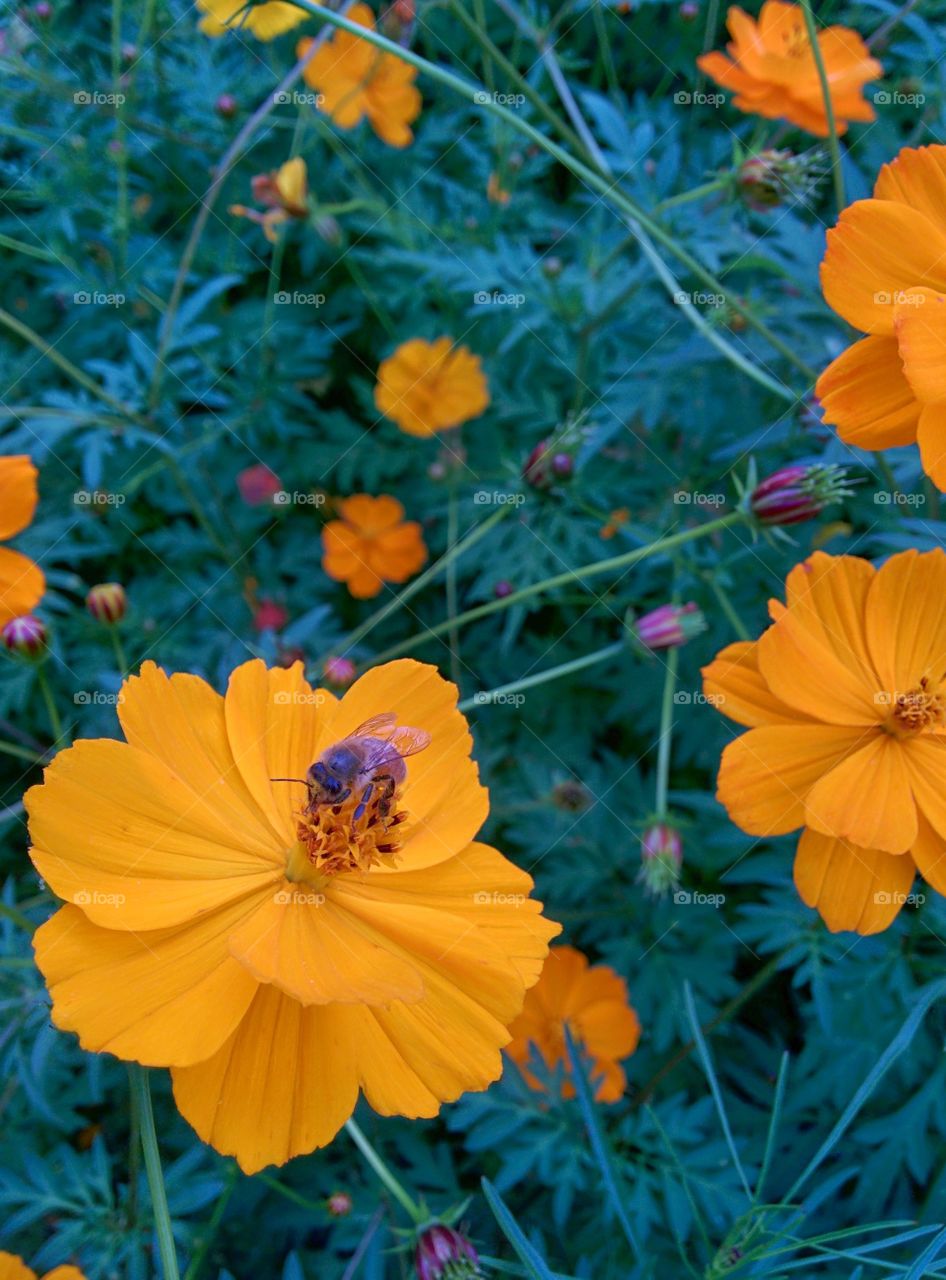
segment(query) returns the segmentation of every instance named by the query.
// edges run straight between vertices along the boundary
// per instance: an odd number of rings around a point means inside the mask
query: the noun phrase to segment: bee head
[[[350,793],[350,784],[345,778],[346,765],[350,772],[357,769],[358,762],[350,751],[342,750],[328,753],[310,767],[307,773],[306,781],[312,798],[319,801],[334,803],[341,801]],[[347,758],[335,760],[334,756],[343,756]]]

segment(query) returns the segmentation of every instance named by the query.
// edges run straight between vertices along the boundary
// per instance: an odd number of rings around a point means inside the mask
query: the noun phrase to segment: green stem
[[[678,207],[714,193],[726,187],[730,180],[730,175],[726,174],[719,176],[696,187],[673,196],[661,202],[654,207],[653,213],[662,213],[669,209]]]
[[[841,151],[830,85],[820,45],[818,41],[818,33],[810,0],[800,0],[804,16],[807,32],[821,87],[825,112],[829,133],[829,146],[832,163],[832,173],[837,210],[839,214],[844,208],[846,203],[844,181],[841,166]]]
[[[128,668],[125,653],[117,627],[112,624],[109,628],[112,644],[118,665],[120,675],[124,678],[128,673]]]
[[[0,740],[0,753],[8,755],[37,765],[43,762],[42,756],[37,756],[36,753],[16,744],[8,742],[4,740]]]
[[[458,470],[456,465],[450,467],[449,483],[447,546],[447,555],[457,543],[459,512],[459,500],[457,488]],[[457,557],[453,556],[447,565],[445,589],[447,616],[452,619],[456,616],[458,598]],[[460,672],[459,633],[453,627],[448,636],[450,651],[451,677],[455,683],[459,684]]]
[[[57,748],[63,736],[62,723],[51,687],[42,665],[36,665],[36,677],[46,708],[53,736],[53,746]]]
[[[209,1254],[224,1217],[228,1204],[236,1189],[238,1169],[236,1165],[231,1165],[227,1174],[227,1182],[216,1204],[206,1227],[201,1231],[198,1245],[185,1272],[184,1280],[196,1280]]]
[[[36,926],[18,909],[0,901],[0,916],[9,920],[29,936],[33,934]]]
[[[715,533],[748,519],[743,512],[735,511],[707,523],[660,538],[642,547],[635,548],[620,555],[569,570],[540,581],[500,599],[484,603],[460,614],[454,619],[434,625],[386,650],[373,660],[379,663],[408,650],[415,645],[437,637],[452,627],[461,627],[562,585],[583,584],[583,580],[630,567],[654,555],[664,553],[708,534]]]
[[[403,1208],[415,1225],[419,1226],[427,1220],[428,1216],[425,1210],[414,1201],[379,1155],[353,1119],[349,1119],[345,1126],[350,1136],[366,1161],[382,1183]]]
[[[152,1202],[152,1206],[164,1280],[179,1280],[179,1271],[171,1221],[163,1178],[159,1149],[155,1127],[147,1069],[133,1062],[129,1067],[132,1088],[135,1094],[140,1118],[142,1149]]]
[[[118,185],[115,221],[115,230],[118,252],[118,281],[123,280],[127,261],[127,244],[129,224],[128,197],[128,166],[124,111],[121,76],[121,34],[122,0],[112,0],[111,43],[111,63],[113,92],[115,96]]]
[[[610,659],[627,650],[627,641],[622,639],[598,650],[550,669],[528,676],[487,691],[478,693],[460,702],[458,708],[462,713],[497,701],[511,694],[558,679]]]
[[[526,136],[587,185],[607,199],[623,213],[646,253],[647,243],[640,233],[645,231],[666,248],[712,291],[722,294],[732,309],[744,318],[778,351],[813,381],[817,375],[797,354],[788,343],[779,338],[739,299],[728,295],[723,284],[666,229],[633,201],[614,181],[570,154],[505,105],[496,102],[480,89],[440,65],[431,62],[374,31],[358,25],[312,0],[290,0],[299,8],[330,25],[345,31],[406,62],[469,102],[479,102],[484,109]],[[782,398],[795,402],[795,395],[744,358],[718,334],[713,342],[728,359]],[[690,320],[696,323],[699,312],[684,307]],[[701,329],[707,337],[715,331]]]
[[[130,1279],[142,1275],[141,1260],[138,1237],[138,1191],[141,1150],[141,1123],[139,1099],[130,1066],[128,1072],[129,1090],[129,1142],[128,1165],[128,1185],[126,1218],[128,1230],[131,1237],[128,1269]]]
[[[668,810],[667,803],[668,798],[673,722],[674,697],[679,663],[679,649],[675,647],[669,650],[666,664],[664,685],[662,697],[658,744],[655,807],[658,819],[666,818]]]
[[[752,638],[751,633],[742,620],[731,601],[728,594],[717,580],[715,575],[709,575],[709,582],[723,612],[732,626],[739,639],[744,641]]]

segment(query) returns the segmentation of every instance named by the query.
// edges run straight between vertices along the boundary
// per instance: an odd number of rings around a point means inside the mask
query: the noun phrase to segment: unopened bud
[[[48,648],[48,633],[44,624],[35,615],[29,614],[14,618],[7,622],[0,632],[0,641],[9,653],[34,661],[44,656]]]
[[[86,597],[86,607],[93,618],[106,625],[114,625],[123,619],[127,611],[127,596],[124,588],[120,583],[112,582],[95,585],[91,588]]]
[[[638,878],[643,884],[648,895],[661,896],[678,884],[683,855],[682,841],[677,830],[665,822],[656,822],[647,827],[641,838],[641,870]]]
[[[331,657],[326,660],[324,667],[324,678],[328,683],[338,687],[346,687],[355,679],[356,667],[351,659],[344,657]]]
[[[231,93],[223,93],[216,99],[215,108],[217,114],[226,119],[232,118],[237,113],[238,107],[237,99]]]
[[[828,505],[853,492],[846,481],[847,473],[845,468],[832,464],[797,464],[782,468],[759,483],[749,496],[749,509],[757,521],[764,525],[793,525],[817,517]]]
[[[638,640],[648,649],[659,650],[681,646],[704,630],[706,626],[703,614],[694,602],[683,604],[667,604],[652,611],[633,622],[633,631]]]
[[[477,1253],[470,1242],[456,1230],[443,1224],[435,1224],[422,1232],[418,1239],[415,1252],[415,1262],[418,1280],[474,1280],[482,1276]]]
[[[351,1196],[347,1192],[341,1191],[336,1191],[327,1198],[326,1205],[327,1210],[332,1217],[343,1217],[348,1215],[353,1210],[353,1201]]]

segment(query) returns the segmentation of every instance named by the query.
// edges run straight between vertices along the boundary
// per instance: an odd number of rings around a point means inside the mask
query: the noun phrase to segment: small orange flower
[[[290,219],[304,219],[308,213],[308,199],[307,168],[304,160],[297,156],[284,163],[278,170],[267,174],[256,175],[252,180],[253,197],[266,208],[264,213],[239,204],[229,206],[231,215],[244,217],[261,225],[268,240],[274,244],[277,239],[276,228]]]
[[[522,1012],[510,1029],[513,1040],[506,1050],[533,1089],[543,1089],[543,1085],[527,1067],[535,1048],[550,1071],[564,1065],[566,1077],[571,1074],[564,1034],[566,1025],[573,1039],[593,1060],[593,1078],[601,1078],[595,1095],[598,1101],[617,1102],[626,1089],[626,1076],[619,1062],[634,1052],[640,1037],[640,1023],[630,1003],[625,981],[612,968],[602,965],[589,968],[587,957],[569,945],[551,948],[539,982],[528,992]],[[564,1097],[574,1097],[574,1086],[567,1080],[563,1088]]]
[[[504,206],[508,205],[511,199],[511,195],[510,191],[503,187],[500,176],[494,171],[489,174],[487,185],[487,197],[490,202]]]
[[[817,907],[830,928],[872,933],[886,928],[906,900],[917,868],[935,889],[946,893],[946,554],[939,549],[920,555],[915,549],[895,554],[878,569],[863,559],[817,552],[792,570],[786,581],[786,604],[771,602],[773,623],[758,641],[730,644],[704,672],[706,694],[714,706],[750,730],[724,748],[719,774],[717,796],[739,828],[756,836],[780,835],[804,827],[795,862],[795,884],[806,904]]]
[[[309,16],[305,11],[283,0],[271,0],[267,3],[257,4],[249,3],[245,0],[196,0],[197,8],[205,14],[198,25],[204,33],[213,37],[220,37],[229,31],[246,32],[265,42],[271,40],[295,27]]]
[[[0,542],[11,538],[28,526],[33,518],[38,500],[37,470],[27,455],[0,457]],[[44,575],[37,565],[26,556],[4,547],[0,547],[0,627],[13,618],[28,614],[40,600],[45,590]]]
[[[339,519],[328,522],[322,532],[323,557],[322,566],[327,575],[336,581],[345,582],[351,595],[360,600],[378,596],[384,582],[403,583],[425,564],[428,554],[419,523],[404,520],[404,507],[392,496],[354,495],[338,503]]]
[[[707,53],[696,59],[700,69],[723,87],[736,93],[733,104],[744,112],[772,119],[784,119],[817,136],[826,137],[829,133],[821,83],[801,7],[778,0],[765,0],[757,22],[739,7],[729,8],[727,23],[733,41],[727,46],[730,57],[718,51]],[[862,96],[865,83],[882,75],[882,65],[870,56],[866,45],[855,31],[840,25],[819,30],[818,43],[828,80],[838,134],[845,133],[849,121],[872,121],[876,114]]]
[[[351,1115],[361,1092],[379,1114],[430,1117],[468,1090],[483,1090],[502,1073],[501,1050],[559,927],[543,918],[528,875],[475,837],[489,811],[456,691],[433,667],[405,659],[368,671],[340,698],[307,685],[300,665],[269,670],[257,659],[234,670],[224,698],[194,674],[166,675],[151,662],[123,685],[117,709],[126,741],[84,740],[59,754],[27,797],[34,865],[64,904],[34,935],[35,957],[51,993],[53,1022],[78,1035],[83,1049],[172,1070],[175,1101],[201,1138],[251,1172],[327,1145]]]
[[[390,146],[404,148],[414,139],[410,124],[419,116],[422,103],[421,95],[414,83],[418,71],[397,56],[378,50],[369,42],[337,28],[332,37],[319,48],[305,67],[304,78],[322,97],[321,107],[341,129],[352,129],[366,116],[377,135]],[[367,4],[354,4],[345,15],[350,21],[371,31],[375,29],[373,13]],[[297,55],[302,59],[311,46],[312,39],[304,39],[298,44]]]
[[[374,402],[380,412],[394,421],[407,434],[424,437],[455,427],[483,413],[490,403],[489,387],[478,357],[465,346],[455,346],[451,337],[442,337],[432,342],[417,338],[405,342],[379,366]]]
[[[815,388],[828,423],[835,426],[843,441],[871,451],[918,442],[923,468],[940,490],[946,490],[946,204],[946,146],[936,145],[905,150],[880,170],[872,198],[855,202],[842,212],[836,227],[828,232],[826,253],[820,272],[825,300],[842,318],[869,335],[846,349],[822,374]]]
[[[0,1280],[38,1280],[37,1274],[17,1256],[6,1252],[0,1252]],[[79,1268],[69,1265],[63,1265],[55,1268],[44,1275],[43,1280],[86,1280]]]

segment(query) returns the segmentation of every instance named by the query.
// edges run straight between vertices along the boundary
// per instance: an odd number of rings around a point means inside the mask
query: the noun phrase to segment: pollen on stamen
[[[410,815],[404,810],[390,813],[398,797],[378,794],[369,801],[360,815],[355,817],[360,801],[356,795],[342,804],[331,806],[313,806],[302,811],[298,816],[297,837],[314,869],[322,874],[331,875],[353,871],[367,871],[378,865],[394,867],[404,843],[404,824]]]
[[[946,707],[939,692],[932,692],[929,677],[923,677],[918,687],[896,697],[893,708],[892,716],[898,730],[903,733],[914,734],[946,726]]]

